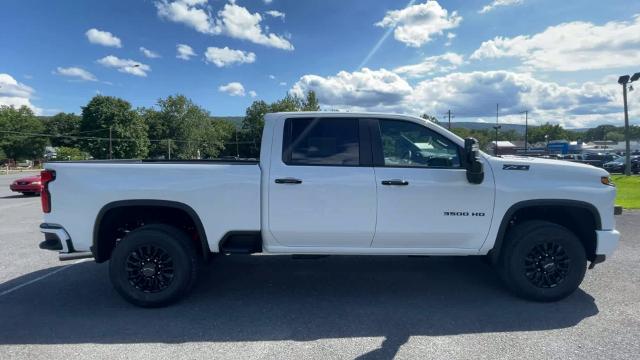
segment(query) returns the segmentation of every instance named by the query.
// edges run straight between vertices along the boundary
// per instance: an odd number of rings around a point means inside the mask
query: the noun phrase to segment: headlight
[[[612,180],[609,176],[605,176],[601,177],[601,182],[602,184],[615,187],[615,185]]]
[[[35,181],[30,184],[32,185],[41,185],[41,182],[39,181]]]

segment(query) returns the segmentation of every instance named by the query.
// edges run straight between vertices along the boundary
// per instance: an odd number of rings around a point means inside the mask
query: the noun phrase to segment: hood
[[[19,182],[17,181],[24,182],[30,182],[41,181],[41,179],[40,175],[35,175],[37,176],[32,176],[21,178],[18,179],[13,182]]]
[[[552,177],[574,174],[578,175],[581,174],[593,176],[608,176],[609,174],[606,170],[587,164],[571,161],[529,157],[515,156],[506,155],[501,157],[489,157],[489,161],[494,169],[494,171],[509,170],[514,170],[529,171],[533,173],[547,172]]]

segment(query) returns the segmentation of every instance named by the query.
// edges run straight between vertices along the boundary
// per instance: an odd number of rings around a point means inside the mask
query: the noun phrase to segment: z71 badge
[[[510,164],[506,164],[504,165],[503,166],[503,170],[513,170],[528,171],[530,167],[529,165],[524,165]]]

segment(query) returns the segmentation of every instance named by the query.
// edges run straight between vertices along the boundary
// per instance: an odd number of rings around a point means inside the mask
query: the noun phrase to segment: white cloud
[[[229,66],[235,63],[251,63],[255,62],[256,57],[254,52],[247,52],[240,50],[229,49],[228,47],[221,48],[215,47],[208,47],[205,53],[205,61],[214,64],[218,67],[222,67]]]
[[[218,12],[218,18],[215,19],[214,33],[219,34],[225,34],[231,37],[250,41],[254,43],[276,48],[287,50],[294,50],[293,45],[285,37],[270,33],[264,34],[261,27],[262,16],[258,13],[250,13],[247,9],[232,2],[224,6],[222,10]]]
[[[204,33],[212,33],[212,27],[209,12],[206,10],[207,0],[180,0],[171,2],[166,0],[162,0],[155,3],[158,16],[174,22],[186,24],[188,26],[193,28],[199,32]]]
[[[394,28],[394,38],[399,41],[411,47],[419,47],[432,40],[434,36],[443,34],[444,30],[455,28],[461,23],[462,19],[455,10],[450,14],[436,1],[429,0],[422,4],[412,5],[400,10],[396,10],[388,11],[385,17],[379,22],[374,25],[386,28]]]
[[[237,82],[231,82],[227,84],[219,86],[218,91],[226,93],[231,96],[245,96],[245,91],[244,87],[241,83]]]
[[[498,7],[517,5],[523,4],[524,0],[493,0],[491,3],[483,7],[478,13],[483,14],[488,12]]]
[[[266,4],[270,4],[274,1],[272,0],[264,0],[262,1]]]
[[[160,0],[155,3],[159,17],[175,22],[182,23],[202,33],[216,35],[223,34],[237,39],[246,40],[258,44],[286,50],[294,50],[293,46],[287,38],[273,33],[264,33],[260,24],[263,19],[259,13],[252,13],[246,8],[236,4],[235,0],[231,0],[219,11],[215,17],[210,13],[208,4],[206,0],[178,0],[174,1]]]
[[[140,47],[139,49],[143,54],[145,56],[148,58],[160,58],[160,56],[158,53],[148,49],[144,47]]]
[[[147,72],[151,71],[150,66],[130,59],[121,59],[112,55],[110,55],[100,59],[96,62],[108,68],[114,68],[121,72],[141,77],[147,77]]]
[[[451,46],[453,42],[453,40],[456,36],[456,34],[451,32],[450,32],[448,33],[447,34],[447,43],[446,41],[445,46]]]
[[[269,78],[273,80],[276,79],[275,75],[270,74],[269,77]]]
[[[402,66],[394,69],[394,72],[411,77],[422,77],[439,72],[449,72],[455,69],[464,63],[464,58],[458,54],[449,52],[442,55],[426,57],[421,63],[417,64]]]
[[[190,46],[185,44],[177,44],[176,49],[177,47],[177,53],[176,57],[183,60],[190,60],[190,58],[196,55],[196,54]]]
[[[284,21],[286,14],[282,12],[275,10],[265,11],[266,14],[271,16],[275,18],[280,18]]]
[[[516,114],[525,109],[554,116],[559,114],[568,115],[581,115],[585,113],[607,113],[613,111],[612,104],[616,100],[615,89],[605,86],[596,86],[592,82],[574,87],[563,86],[553,82],[547,82],[536,79],[530,74],[505,71],[493,71],[483,72],[478,71],[466,73],[454,73],[421,82],[416,85],[411,95],[407,100],[411,107],[426,108],[435,113],[442,113],[450,108],[460,116],[471,117],[490,115],[495,108],[496,103],[500,104],[501,114]]]
[[[26,106],[32,109],[37,114],[41,114],[43,110],[31,104],[31,99],[35,91],[30,87],[24,84],[17,82],[11,75],[4,73],[0,73],[0,105],[17,107]]]
[[[257,93],[253,90],[249,91],[249,93],[250,97],[255,98],[257,97]]]
[[[454,73],[422,81],[412,86],[395,73],[384,69],[373,70],[365,69],[351,73],[343,71],[334,76],[305,75],[291,88],[290,93],[301,96],[311,89],[315,91],[322,106],[334,109],[358,111],[388,111],[415,114],[429,113],[435,115],[443,114],[450,109],[458,119],[466,118],[491,117],[495,112],[496,103],[500,104],[500,115],[505,117],[503,121],[520,122],[520,111],[529,110],[533,123],[551,121],[570,127],[585,127],[620,117],[620,88],[612,79],[567,86],[553,82],[539,80],[530,74],[501,71]]]
[[[65,68],[61,67],[57,67],[56,71],[54,71],[54,74],[74,78],[77,80],[92,81],[97,81],[97,78],[91,73],[81,68],[77,67],[69,67]]]
[[[108,31],[103,31],[93,28],[88,30],[85,34],[90,43],[97,44],[110,47],[114,47],[121,48],[122,46],[121,40]]]
[[[282,86],[287,86],[287,82],[279,82],[279,85]]]
[[[587,22],[571,22],[549,27],[542,32],[534,35],[523,35],[512,38],[499,37],[483,42],[479,48],[472,54],[471,59],[485,59],[511,57],[520,59],[526,68],[539,70],[556,71],[571,71],[618,68],[638,65],[640,61],[640,27],[640,15],[636,15],[632,21],[612,21],[600,26]]]
[[[410,95],[412,88],[406,81],[396,74],[385,69],[375,70],[364,68],[359,71],[351,72],[341,71],[337,75],[325,77],[314,75],[304,75],[292,86],[291,93],[303,97],[308,91],[313,90],[323,104],[335,107],[369,109],[378,109],[382,107],[400,105],[406,97]]]

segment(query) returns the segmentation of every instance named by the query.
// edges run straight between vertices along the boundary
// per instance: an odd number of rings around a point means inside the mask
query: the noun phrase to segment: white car
[[[613,253],[621,235],[615,230],[614,209],[615,189],[606,171],[588,165],[522,157],[493,157],[479,151],[473,138],[464,140],[434,123],[410,116],[369,113],[306,112],[266,114],[259,161],[120,161],[48,162],[42,175],[44,222],[40,227],[46,238],[40,247],[59,251],[61,260],[92,256],[98,263],[110,261],[110,277],[117,291],[128,301],[141,306],[161,306],[177,300],[188,292],[196,277],[199,261],[218,253],[320,254],[325,255],[424,255],[489,256],[509,288],[522,297],[542,301],[558,300],[572,293],[582,282],[589,261],[592,267]]]

